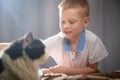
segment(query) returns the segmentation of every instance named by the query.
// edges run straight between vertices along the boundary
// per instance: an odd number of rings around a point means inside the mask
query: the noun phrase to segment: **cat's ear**
[[[24,36],[24,40],[30,44],[32,42],[33,38],[33,34],[30,32],[28,33]]]

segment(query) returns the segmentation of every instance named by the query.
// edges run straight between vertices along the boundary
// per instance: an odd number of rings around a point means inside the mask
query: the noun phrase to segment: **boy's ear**
[[[33,34],[30,32],[28,33],[24,36],[24,40],[30,44],[32,42],[33,38]]]
[[[89,24],[90,18],[89,17],[85,17],[84,22],[84,28],[86,28]]]

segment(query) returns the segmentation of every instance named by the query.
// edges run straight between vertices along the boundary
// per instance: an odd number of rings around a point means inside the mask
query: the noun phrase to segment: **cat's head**
[[[9,55],[12,60],[15,60],[23,56],[23,54],[25,54],[29,57],[28,58],[35,62],[37,62],[38,65],[39,63],[39,65],[43,63],[47,60],[47,50],[45,46],[40,39],[34,38],[32,34],[33,33],[29,33],[20,38],[14,41],[12,41],[10,45],[8,45],[10,46],[6,48],[1,54],[5,54]],[[3,64],[1,59],[2,57],[1,55],[0,62],[0,73],[4,71],[4,69]]]
[[[29,33],[27,34],[20,38],[12,42],[11,42],[10,46],[6,49],[5,49],[4,53],[9,55],[12,60],[14,60],[22,56],[24,53],[27,54],[27,55],[30,59],[34,61],[35,60],[40,58],[44,58],[40,60],[44,60],[40,62],[43,62],[47,59],[46,54],[46,48],[42,41],[39,39],[33,37],[32,33]],[[45,57],[42,56],[46,55],[45,56]]]

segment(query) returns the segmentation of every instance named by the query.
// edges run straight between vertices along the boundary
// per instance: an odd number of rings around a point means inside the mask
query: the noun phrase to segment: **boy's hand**
[[[48,69],[42,69],[43,74],[48,74],[53,73]]]
[[[51,71],[53,73],[62,73],[66,74],[68,70],[69,69],[63,66],[55,66],[50,68],[49,67],[49,71]]]

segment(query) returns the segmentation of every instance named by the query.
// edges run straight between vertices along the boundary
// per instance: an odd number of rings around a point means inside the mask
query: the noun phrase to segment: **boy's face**
[[[64,34],[66,38],[71,39],[75,39],[79,37],[80,37],[81,33],[86,26],[87,26],[89,22],[89,18],[84,15],[84,10],[81,8],[67,8],[69,9],[61,10],[60,13],[60,28],[63,33]]]

